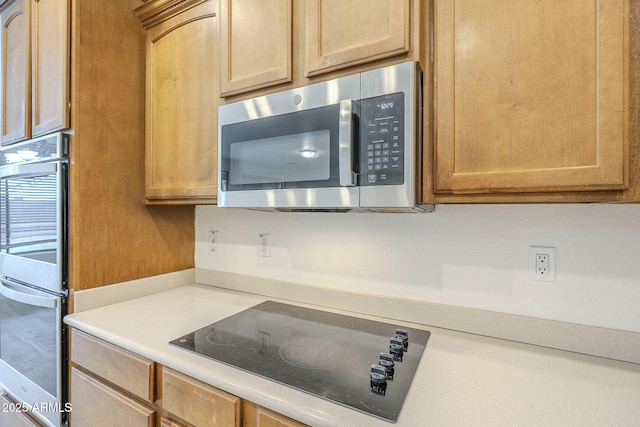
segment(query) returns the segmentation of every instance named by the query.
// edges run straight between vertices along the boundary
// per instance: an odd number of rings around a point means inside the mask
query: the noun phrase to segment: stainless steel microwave
[[[290,211],[364,211],[413,212],[432,211],[433,205],[421,203],[421,117],[422,113],[421,74],[417,62],[408,62],[222,106],[218,110],[218,206]]]

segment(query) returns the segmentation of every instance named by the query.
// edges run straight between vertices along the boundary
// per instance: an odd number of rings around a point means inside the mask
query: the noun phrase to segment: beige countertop
[[[431,335],[396,426],[513,426],[637,426],[640,419],[640,365],[437,328],[398,321],[398,324],[431,330]],[[170,340],[224,318],[263,301],[268,298],[251,294],[199,284],[190,284],[69,315],[65,320],[70,325],[236,395],[305,423],[316,426],[388,426],[392,424],[169,345]]]

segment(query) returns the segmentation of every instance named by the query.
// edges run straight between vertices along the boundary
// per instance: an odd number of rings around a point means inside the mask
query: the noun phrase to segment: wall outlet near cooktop
[[[529,276],[530,280],[553,282],[555,281],[555,248],[549,247],[531,246],[529,249]]]
[[[215,230],[209,230],[208,235],[209,251],[212,252],[219,252],[219,244],[220,232]]]
[[[271,255],[270,242],[270,235],[265,233],[260,233],[259,235],[258,250],[258,255],[261,257],[270,257]]]

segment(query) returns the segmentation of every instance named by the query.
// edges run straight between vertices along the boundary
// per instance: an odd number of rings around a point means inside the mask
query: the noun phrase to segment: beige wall
[[[196,210],[196,267],[292,281],[419,300],[640,332],[640,205],[570,204],[566,205],[439,205],[434,214],[417,215],[385,214],[271,213],[200,206]],[[532,245],[556,247],[556,281],[552,283],[532,281],[528,278],[528,248]],[[258,257],[258,233],[269,233],[272,247],[270,258]],[[220,230],[220,252],[209,252],[206,239],[208,229]]]

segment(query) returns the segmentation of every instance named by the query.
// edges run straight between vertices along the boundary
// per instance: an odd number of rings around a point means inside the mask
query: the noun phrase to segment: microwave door
[[[332,105],[225,126],[222,126],[221,187],[219,206],[281,209],[348,208],[358,206],[358,192],[356,186],[356,177],[353,171],[353,102],[349,100]]]

